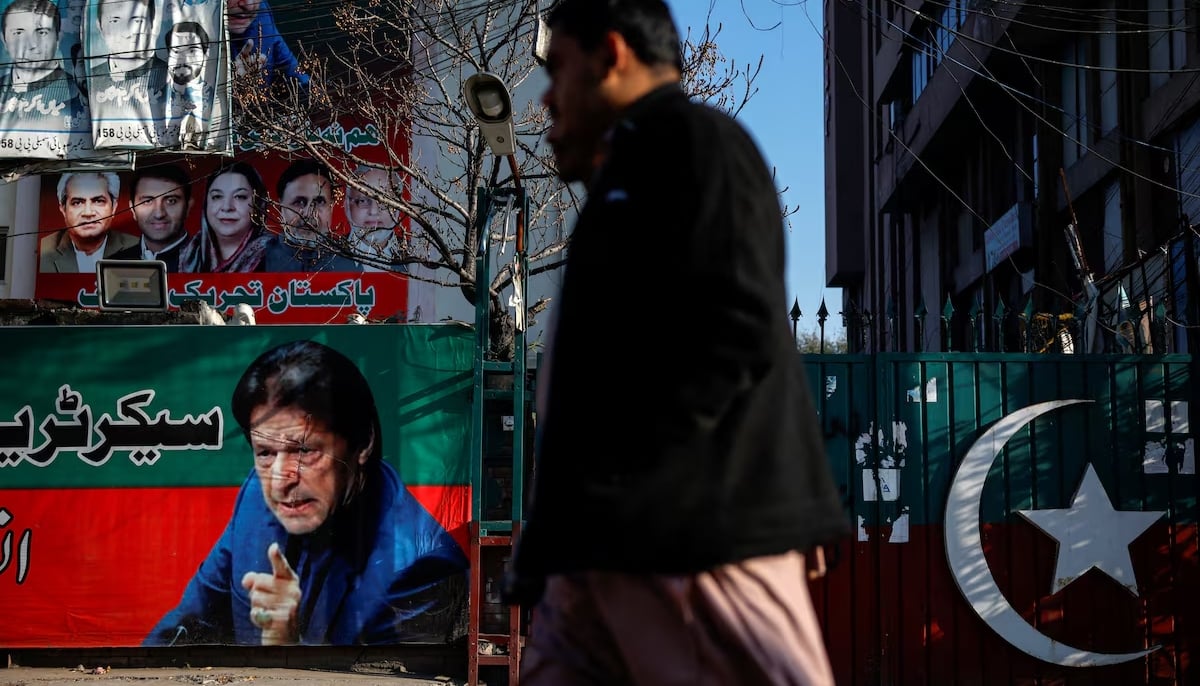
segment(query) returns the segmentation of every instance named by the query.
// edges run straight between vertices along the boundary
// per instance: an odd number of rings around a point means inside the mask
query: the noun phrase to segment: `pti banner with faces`
[[[10,366],[9,389],[0,402],[0,644],[8,648],[65,648],[188,645],[374,645],[451,642],[461,638],[466,624],[466,523],[470,513],[469,461],[473,335],[460,327],[433,324],[366,327],[9,327],[2,332]]]
[[[229,65],[223,0],[0,0],[0,43],[0,158],[85,162],[112,159],[101,152],[170,149],[203,152],[228,152],[231,144],[229,109]]]
[[[243,303],[252,309],[258,323],[343,323],[359,314],[370,321],[414,321],[420,316],[407,311],[409,279],[402,269],[390,267],[409,237],[396,212],[353,186],[357,183],[394,195],[404,193],[400,176],[386,167],[366,164],[350,169],[335,169],[302,154],[269,154],[251,149],[232,158],[167,156],[142,157],[135,171],[84,171],[42,176],[36,297],[98,307],[96,267],[100,259],[156,259],[167,264],[170,306],[177,307],[187,300],[200,299],[228,317]],[[328,125],[319,135],[339,140],[364,160],[383,157],[385,146],[372,126]],[[406,140],[391,142],[391,149],[406,149]]]

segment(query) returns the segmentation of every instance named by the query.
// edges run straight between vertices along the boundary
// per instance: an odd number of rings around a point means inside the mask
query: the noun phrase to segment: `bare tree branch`
[[[338,4],[331,12],[337,29],[348,38],[344,49],[297,50],[310,81],[307,90],[290,83],[264,83],[256,73],[239,76],[235,87],[240,96],[234,120],[239,131],[256,131],[261,148],[320,160],[332,169],[344,190],[359,193],[403,218],[404,236],[385,255],[365,250],[356,227],[338,227],[322,240],[323,247],[375,268],[406,272],[410,279],[460,290],[471,304],[484,293],[493,300],[495,319],[490,325],[499,355],[511,355],[513,319],[501,295],[513,285],[513,264],[501,264],[485,288],[476,283],[475,253],[480,229],[490,231],[490,241],[515,253],[514,237],[491,227],[503,217],[480,221],[476,190],[479,186],[503,187],[513,183],[512,173],[497,179],[498,163],[479,136],[473,116],[458,90],[465,78],[481,70],[498,74],[512,90],[527,83],[538,70],[532,49],[537,23],[537,3],[530,0],[356,0]],[[530,201],[526,222],[529,277],[561,268],[570,239],[563,225],[582,206],[578,190],[558,182],[551,150],[541,143],[550,123],[547,113],[536,100],[520,106],[514,114],[517,134],[517,171]],[[762,63],[745,67],[725,58],[715,42],[721,27],[711,32],[706,26],[697,40],[688,35],[683,42],[685,61],[684,88],[696,97],[736,115],[756,91],[752,87]],[[400,181],[384,188],[362,182],[355,170],[373,163],[321,131],[332,124],[369,128],[383,141],[409,141],[407,148],[388,148],[386,166]],[[526,305],[528,323],[549,305],[548,298]]]

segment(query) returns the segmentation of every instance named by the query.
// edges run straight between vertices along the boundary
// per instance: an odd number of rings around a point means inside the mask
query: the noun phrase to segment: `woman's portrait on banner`
[[[246,162],[238,161],[224,166],[209,177],[204,196],[201,228],[184,247],[180,255],[179,270],[190,273],[255,272],[262,270],[265,252],[270,236],[264,227],[269,200],[267,188],[258,171]]]

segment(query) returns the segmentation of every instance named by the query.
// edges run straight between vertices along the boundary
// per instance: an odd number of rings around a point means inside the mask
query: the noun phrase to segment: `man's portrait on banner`
[[[0,9],[0,36],[6,57],[0,65],[0,157],[25,157],[62,158],[66,156],[70,132],[86,124],[86,113],[80,91],[72,74],[64,69],[61,51],[63,29],[59,6],[50,0],[12,0]]]
[[[157,40],[156,3],[152,0],[98,0],[95,6],[96,16],[94,24],[87,27],[92,39],[88,41],[92,58],[89,92],[96,147],[138,149],[150,148],[158,143],[157,128],[165,117],[167,74],[167,62],[156,54]]]

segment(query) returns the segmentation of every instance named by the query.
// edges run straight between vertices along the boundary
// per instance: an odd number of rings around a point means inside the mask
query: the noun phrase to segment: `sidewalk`
[[[139,686],[220,686],[250,683],[260,686],[281,686],[285,684],[298,684],[311,686],[464,686],[464,681],[438,676],[415,676],[390,672],[374,673],[367,671],[325,671],[313,669],[259,668],[247,667],[155,668],[120,667],[108,668],[89,667],[72,669],[16,666],[6,669],[0,663],[0,686],[80,686],[86,684],[109,685],[115,686],[135,683]]]

